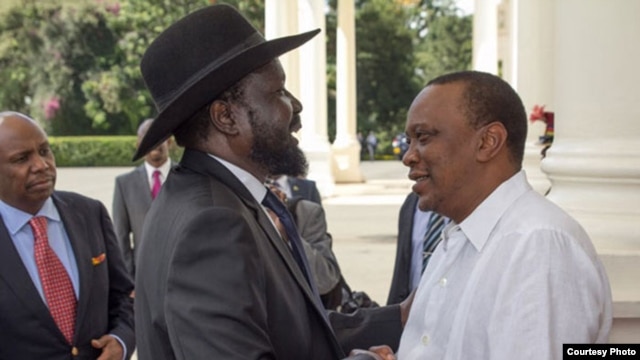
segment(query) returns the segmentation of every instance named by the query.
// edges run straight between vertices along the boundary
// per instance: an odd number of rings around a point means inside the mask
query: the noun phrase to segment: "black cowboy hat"
[[[319,29],[300,34],[267,41],[237,10],[227,5],[212,5],[189,14],[169,27],[154,40],[144,54],[141,64],[141,71],[147,87],[150,91],[159,113],[143,138],[134,156],[134,161],[142,157],[169,137],[183,123],[195,113],[245,76],[283,54],[302,45],[318,33]]]

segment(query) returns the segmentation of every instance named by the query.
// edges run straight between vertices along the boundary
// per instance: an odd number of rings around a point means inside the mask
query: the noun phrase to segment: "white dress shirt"
[[[579,224],[561,209],[534,191],[528,183],[523,170],[501,185],[487,198],[459,225],[452,222],[445,227],[443,240],[434,253],[420,282],[397,354],[400,360],[423,359],[437,360],[444,359],[458,360],[475,359],[511,360],[516,359],[562,359],[562,343],[601,343],[607,341],[612,319],[612,303],[609,283],[603,267],[587,234]]]
[[[154,181],[153,174],[156,170],[160,171],[160,181],[162,186],[164,184],[171,169],[171,160],[167,159],[164,164],[157,168],[153,167],[152,165],[145,161],[144,164],[149,185],[149,189],[153,188]]]

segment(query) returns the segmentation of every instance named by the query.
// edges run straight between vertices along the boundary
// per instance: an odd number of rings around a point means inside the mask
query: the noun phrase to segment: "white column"
[[[285,36],[296,34],[298,30],[298,0],[265,0],[265,36],[267,40]],[[300,94],[300,85],[299,54],[295,51],[281,55],[279,58],[287,77],[286,85],[289,91],[297,96]]]
[[[498,35],[497,8],[498,0],[475,0],[474,7],[473,30],[473,44],[472,65],[474,70],[488,72],[494,74],[498,74]]]
[[[321,28],[321,33],[299,49],[300,63],[300,71],[299,86],[301,99],[304,109],[301,115],[303,124],[301,135],[301,146],[307,156],[310,165],[308,178],[315,180],[321,195],[325,197],[333,195],[335,186],[334,178],[332,173],[331,148],[328,138],[326,60],[326,32],[324,6],[324,0],[299,0],[299,28],[297,32],[301,32]]]
[[[309,160],[309,179],[315,180],[322,196],[331,196],[334,191],[334,181],[331,171],[331,151],[327,133],[326,56],[324,8],[323,0],[265,0],[265,36],[269,39],[297,34],[305,31],[321,28],[322,32],[298,49],[282,55],[280,60],[287,76],[287,87],[303,103],[303,111],[301,115],[303,127],[300,133],[300,145]]]
[[[356,110],[357,99],[356,94],[355,38],[355,12],[353,0],[338,0],[338,12],[336,60],[336,93],[336,136],[333,146],[333,172],[337,182],[362,182],[364,178],[360,169],[360,144],[356,136],[356,125],[357,121]]]
[[[548,197],[575,216],[589,233],[605,265],[612,287],[614,302],[614,325],[610,342],[640,343],[640,288],[638,281],[640,270],[640,137],[640,94],[637,87],[640,82],[640,44],[637,40],[640,33],[640,0],[620,0],[613,3],[608,0],[554,0],[553,5],[555,21],[555,40],[553,48],[554,70],[554,102],[556,110],[555,141],[541,165],[553,184]]]
[[[554,59],[553,55],[554,31],[553,0],[511,0],[513,34],[514,63],[510,68],[513,72],[511,83],[517,91],[522,99],[528,114],[532,111],[534,105],[545,105],[545,109],[549,111],[555,111],[553,91],[553,79]],[[523,165],[529,180],[535,190],[543,194],[549,189],[550,183],[547,177],[540,168],[542,146],[538,142],[540,136],[544,134],[545,126],[540,120],[529,124],[529,126]]]

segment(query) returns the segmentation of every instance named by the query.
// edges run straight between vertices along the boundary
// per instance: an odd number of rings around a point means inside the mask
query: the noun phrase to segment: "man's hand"
[[[385,345],[375,346],[371,347],[367,352],[367,350],[355,349],[350,352],[350,356],[354,356],[360,354],[366,354],[377,360],[397,360],[391,348]]]
[[[104,335],[98,339],[92,339],[91,344],[94,348],[102,350],[101,356],[96,360],[122,360],[124,356],[124,351],[120,343],[117,339],[110,335]]]

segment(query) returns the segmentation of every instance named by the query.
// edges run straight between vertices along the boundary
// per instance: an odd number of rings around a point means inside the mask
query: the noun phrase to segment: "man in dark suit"
[[[309,273],[299,236],[284,205],[263,185],[269,175],[305,172],[306,160],[291,133],[300,129],[302,104],[284,88],[285,74],[277,57],[305,43],[319,32],[315,31],[268,41],[236,10],[226,5],[213,5],[190,14],[161,33],[148,48],[141,63],[142,74],[160,112],[143,139],[133,159],[139,158],[173,134],[178,145],[186,147],[181,161],[172,171],[146,217],[137,261],[135,313],[139,360],[188,359],[340,359],[345,354],[333,331]],[[369,322],[368,344],[388,343],[389,332],[397,340],[401,325],[401,306],[378,309],[377,318]],[[277,227],[285,227],[287,236],[282,236]],[[376,354],[357,357],[379,359]]]
[[[419,197],[414,192],[409,193],[399,211],[397,247],[394,269],[390,290],[387,302],[388,305],[401,303],[416,289],[431,253],[424,253],[424,242],[427,234],[432,227],[432,220],[437,215],[430,211],[422,211],[417,207]],[[431,246],[434,250],[439,241],[443,226],[450,221],[445,218],[438,228],[433,228],[435,241]]]
[[[169,158],[169,150],[171,143],[170,138],[150,151],[144,158],[144,162],[133,170],[116,178],[112,208],[112,216],[116,235],[128,271],[135,277],[135,260],[137,249],[137,244],[141,236],[144,219],[153,199],[157,196],[161,186],[166,180],[171,168],[171,162]],[[154,119],[147,119],[140,124],[137,134],[139,144]]]
[[[288,199],[299,197],[322,205],[321,196],[317,187],[315,181],[303,178],[299,176],[294,176],[282,175],[274,179],[274,181],[280,190],[286,194]]]
[[[106,209],[99,202],[74,193],[54,191],[56,175],[55,161],[44,132],[31,118],[15,112],[1,112],[0,117],[0,329],[0,359],[46,359],[50,360],[75,359],[129,359],[135,347],[131,293],[133,286],[124,266]]]

